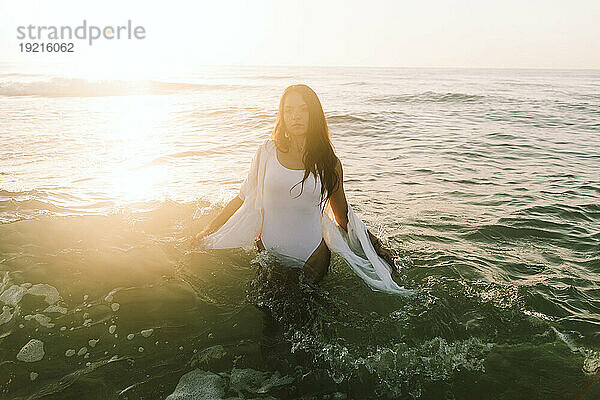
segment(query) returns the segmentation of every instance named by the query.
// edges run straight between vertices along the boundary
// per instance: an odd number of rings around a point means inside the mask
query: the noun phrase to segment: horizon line
[[[545,66],[535,67],[524,67],[512,66],[508,67],[492,66],[460,66],[438,65],[407,66],[389,65],[309,65],[287,64],[223,64],[201,63],[191,63],[190,66],[194,67],[199,67],[203,66],[210,67],[275,67],[298,68],[363,68],[386,69],[477,69],[502,70],[554,70],[592,71],[600,71],[600,67],[549,67]],[[19,64],[28,63],[28,61],[22,60],[2,60],[0,65],[7,64]],[[73,61],[53,61],[49,62],[45,61],[49,64],[71,64]]]

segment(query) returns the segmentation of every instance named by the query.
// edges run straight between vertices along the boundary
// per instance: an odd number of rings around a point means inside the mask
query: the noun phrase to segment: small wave
[[[369,84],[368,82],[362,81],[357,81],[355,82],[348,82],[340,84],[343,86],[364,86]]]
[[[557,106],[558,108],[576,112],[580,111],[587,112],[591,114],[596,116],[600,116],[600,108],[595,104],[591,102],[579,101],[581,102],[574,102],[559,100],[552,100],[548,102],[550,102]]]
[[[486,135],[487,136],[495,139],[510,140],[518,140],[522,139],[521,137],[503,132],[491,132]]]
[[[352,114],[334,114],[326,117],[328,122],[333,123],[357,123],[355,122],[364,123],[369,122],[368,120]]]
[[[514,227],[530,227],[543,229],[556,230],[567,229],[573,225],[567,222],[560,223],[542,219],[527,217],[502,217],[497,221],[500,223],[507,224]]]
[[[18,81],[9,81],[0,83],[0,96],[32,96],[55,97],[94,97],[151,94],[167,94],[185,91],[200,91],[205,90],[238,88],[238,85],[184,83],[147,80],[137,81],[101,80],[91,80],[76,78],[55,78],[44,80],[26,82]]]
[[[443,103],[447,102],[470,103],[482,102],[489,96],[450,92],[444,93],[427,91],[422,93],[401,95],[381,96],[372,98],[372,101],[379,103],[403,103],[428,102]]]
[[[27,73],[0,73],[0,79],[4,78],[25,77],[40,77],[45,76],[41,74]]]
[[[533,227],[522,227],[499,224],[489,224],[478,228],[475,232],[471,232],[464,235],[464,237],[473,240],[479,239],[490,240],[500,240],[504,239],[509,241],[522,239],[555,240],[560,240],[564,241],[568,235],[566,233]]]
[[[288,79],[292,79],[296,78],[292,75],[256,75],[258,76],[253,76],[249,77],[250,79],[263,80],[271,80]]]
[[[16,219],[21,219],[26,215],[33,216],[46,213],[62,213],[70,210],[63,207],[58,206],[51,203],[35,199],[18,200],[12,199],[0,201],[0,220],[7,223],[7,219],[11,220],[10,216],[15,217],[20,216],[21,218]]]
[[[3,197],[24,196],[36,196],[41,194],[42,192],[39,191],[34,189],[33,190],[15,191],[11,191],[3,189],[0,189],[0,197],[5,196]]]
[[[430,169],[424,168],[416,168],[418,169],[413,169],[412,172],[415,173],[433,174],[436,174],[436,171]]]
[[[579,188],[579,189],[593,191],[599,194],[600,194],[600,187],[598,186],[589,185],[585,184],[587,185],[581,185]]]
[[[198,119],[215,118],[219,118],[220,124],[232,124],[253,122],[258,121],[260,122],[269,121],[275,117],[274,113],[269,111],[265,111],[256,107],[243,107],[229,106],[222,108],[207,109],[199,110],[195,109],[189,110],[184,110],[177,112],[177,118],[184,121],[197,121]]]
[[[205,157],[211,155],[218,155],[223,154],[223,151],[217,150],[210,150],[206,150],[198,151],[186,151],[174,153],[166,155],[159,157],[144,165],[143,167],[145,167],[162,164],[171,160],[175,160],[183,158],[188,158],[197,159]]]
[[[560,205],[542,205],[529,207],[515,212],[520,215],[538,216],[546,218],[549,216],[554,216],[558,220],[585,221],[592,222],[600,218],[600,214],[593,203],[589,205],[574,206]]]
[[[29,209],[58,211],[60,208],[50,203],[49,203],[34,199],[22,200],[14,200],[13,199],[6,201],[0,201],[0,209],[5,208]]]

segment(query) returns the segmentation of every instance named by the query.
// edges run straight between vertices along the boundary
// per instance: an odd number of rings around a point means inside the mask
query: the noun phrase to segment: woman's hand
[[[198,245],[203,238],[218,230],[241,206],[243,204],[243,200],[238,196],[236,196],[225,206],[215,218],[212,219],[204,229],[204,230],[192,237],[190,241],[190,247],[194,247]]]
[[[390,266],[392,270],[392,273],[399,272],[398,268],[396,265],[395,260],[399,257],[397,253],[385,247],[379,238],[374,235],[367,229],[367,233],[374,249],[378,256],[384,259]]]
[[[193,237],[192,238],[190,242],[190,247],[196,247],[202,240],[202,239],[210,234],[210,232],[207,227],[205,229],[198,233]]]
[[[374,246],[377,254],[387,262],[391,267],[393,272],[397,273],[399,272],[397,267],[395,261],[399,256],[393,251],[383,246],[378,239]]]

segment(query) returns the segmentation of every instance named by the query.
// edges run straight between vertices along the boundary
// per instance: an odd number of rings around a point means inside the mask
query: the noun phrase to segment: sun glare
[[[168,153],[168,133],[165,128],[170,117],[170,103],[166,96],[115,96],[106,98],[104,108],[114,116],[103,128],[105,132],[103,136],[106,152],[102,157],[105,167],[102,175],[106,176],[107,182],[113,192],[125,203],[149,198],[153,198],[158,186],[167,179],[168,167],[155,162],[161,155]]]

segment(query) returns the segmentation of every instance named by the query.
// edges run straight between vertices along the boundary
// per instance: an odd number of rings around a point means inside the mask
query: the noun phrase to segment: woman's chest
[[[291,202],[292,204],[303,203],[318,204],[320,197],[321,186],[319,178],[310,173],[304,182],[303,187],[301,182],[304,176],[304,170],[289,169],[281,165],[277,159],[274,157],[267,162],[264,183],[264,200],[268,202],[279,201]]]

